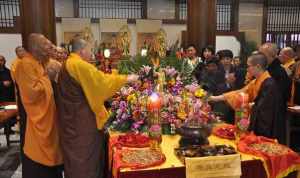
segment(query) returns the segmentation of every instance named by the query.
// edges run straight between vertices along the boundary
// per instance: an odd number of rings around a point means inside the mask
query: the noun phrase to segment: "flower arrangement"
[[[137,83],[123,87],[113,98],[111,111],[114,118],[111,127],[116,130],[125,132],[130,130],[136,132],[141,132],[149,130],[157,129],[157,127],[152,128],[148,128],[149,119],[151,116],[151,112],[149,108],[149,96],[154,92],[158,93],[160,99],[159,104],[159,116],[161,124],[172,124],[178,127],[186,122],[192,121],[199,124],[205,124],[215,119],[215,118],[211,113],[210,107],[205,100],[207,94],[198,84],[194,83],[184,86],[180,74],[176,69],[169,66],[164,68],[156,69],[156,68],[144,65],[138,72],[140,79]],[[163,86],[163,91],[157,91],[156,83],[161,83]],[[163,72],[164,80],[162,80],[160,75],[157,71]]]

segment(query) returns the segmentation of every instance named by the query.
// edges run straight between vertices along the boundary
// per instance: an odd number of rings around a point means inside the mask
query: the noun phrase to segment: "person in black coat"
[[[260,52],[264,54],[267,58],[268,62],[268,66],[267,69],[270,74],[274,79],[276,82],[278,86],[283,99],[285,103],[284,105],[286,108],[288,100],[290,96],[291,84],[291,80],[283,67],[282,67],[280,62],[278,58],[277,59],[278,50],[275,44],[269,43],[264,43],[259,49]]]
[[[0,55],[0,102],[8,102],[15,101],[14,87],[10,72],[10,71],[5,65],[6,61],[4,57]]]
[[[287,104],[291,94],[291,86],[292,82],[288,75],[286,71],[281,65],[280,61],[277,57],[278,51],[278,49],[276,45],[271,43],[264,43],[259,49],[260,52],[264,54],[267,58],[268,62],[268,66],[267,69],[271,76],[275,81],[277,85],[279,93],[280,94],[282,99],[281,102],[278,114],[278,116],[282,118],[278,120],[284,120],[286,116],[287,108]],[[280,136],[281,135],[285,135],[286,131],[286,127],[285,122],[281,122],[283,123],[275,123],[278,124],[278,132],[281,132]],[[281,144],[285,142],[285,140],[281,140]],[[282,138],[286,138],[284,137],[282,136]],[[272,104],[274,103],[269,103]]]

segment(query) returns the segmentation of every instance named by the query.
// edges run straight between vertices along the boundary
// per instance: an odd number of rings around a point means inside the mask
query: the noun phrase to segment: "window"
[[[217,0],[216,10],[217,12],[216,17],[217,15],[217,31],[231,31],[232,29],[232,24],[233,22],[231,17],[232,17],[233,3],[233,1],[231,0]]]
[[[20,16],[20,13],[19,8],[20,4],[19,0],[0,0],[0,27],[4,28],[13,27],[14,27],[14,17],[16,16]]]
[[[187,0],[180,0],[179,3],[179,16],[180,20],[186,20],[187,14]]]
[[[300,0],[267,0],[264,5],[265,5],[264,10],[264,42],[272,42],[277,44],[281,48],[288,46],[292,46],[296,44],[300,44]]]
[[[144,0],[79,0],[79,17],[82,18],[120,18],[135,19],[139,19],[143,17],[144,10]]]

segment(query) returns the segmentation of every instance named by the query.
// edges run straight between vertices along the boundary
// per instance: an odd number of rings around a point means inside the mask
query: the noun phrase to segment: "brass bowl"
[[[204,124],[200,126],[188,126],[184,125],[176,130],[177,133],[181,135],[181,136],[185,138],[196,139],[207,139],[207,137],[209,137],[212,131],[212,127],[211,124]]]

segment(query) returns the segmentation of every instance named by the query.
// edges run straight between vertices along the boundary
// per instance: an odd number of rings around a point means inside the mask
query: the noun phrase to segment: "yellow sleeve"
[[[72,77],[80,84],[91,108],[94,112],[96,114],[98,127],[99,129],[99,122],[104,123],[103,119],[107,119],[108,114],[104,106],[104,101],[108,99],[114,95],[127,81],[127,75],[110,74],[106,74],[100,71],[93,65],[80,59],[74,59],[70,58],[72,59],[67,60],[66,66],[67,70]],[[100,118],[103,121],[99,121]]]

